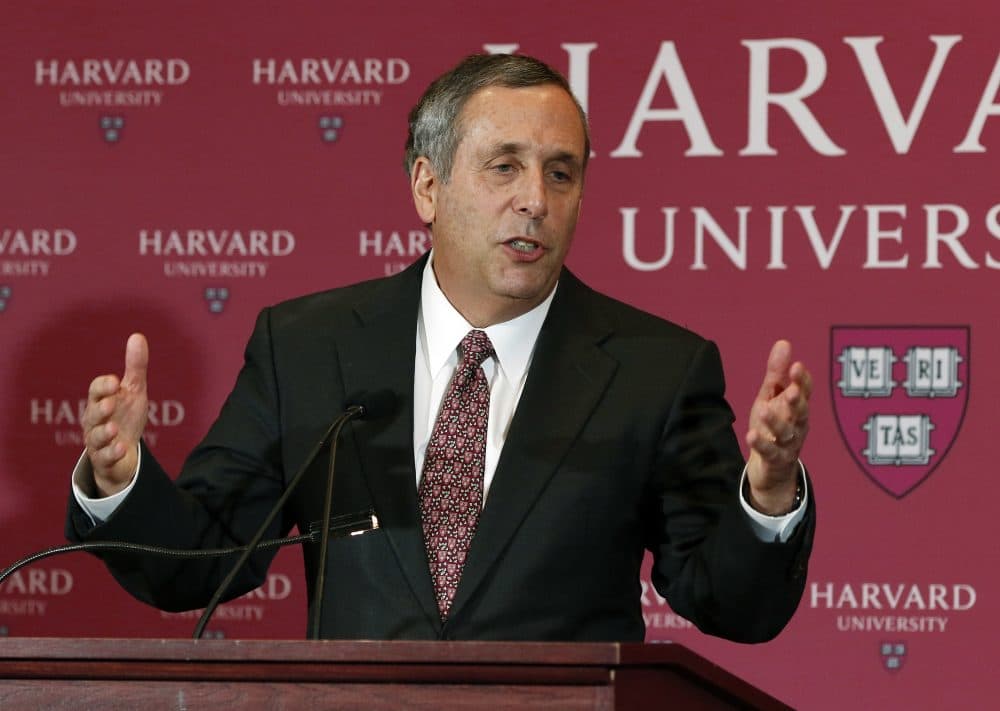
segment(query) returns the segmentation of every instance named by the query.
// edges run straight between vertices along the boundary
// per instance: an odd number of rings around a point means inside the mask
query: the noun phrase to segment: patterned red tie
[[[466,335],[459,346],[461,359],[446,392],[426,450],[419,492],[422,523],[429,564],[441,617],[446,618],[459,581],[471,540],[475,532],[483,502],[483,483],[489,407],[489,389],[481,364],[495,353],[486,332],[474,329]]]

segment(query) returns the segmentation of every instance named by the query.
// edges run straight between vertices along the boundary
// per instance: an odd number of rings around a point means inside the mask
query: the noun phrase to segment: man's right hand
[[[96,499],[112,495],[124,489],[131,481],[136,471],[138,459],[138,445],[147,421],[148,404],[147,387],[148,345],[144,335],[136,333],[130,336],[126,345],[125,367],[124,376],[105,375],[95,378],[90,385],[87,405],[81,421],[87,454],[93,468]]]

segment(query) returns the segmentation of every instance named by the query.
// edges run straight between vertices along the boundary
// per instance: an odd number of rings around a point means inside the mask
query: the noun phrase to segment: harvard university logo
[[[837,327],[831,329],[831,376],[832,400],[840,432],[850,452],[863,471],[880,487],[897,498],[902,498],[928,477],[941,462],[957,436],[966,410],[969,380],[969,328],[965,326],[869,327]]]

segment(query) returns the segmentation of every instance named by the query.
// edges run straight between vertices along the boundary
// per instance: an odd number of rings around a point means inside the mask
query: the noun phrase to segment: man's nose
[[[523,175],[518,188],[517,194],[514,199],[513,208],[518,214],[534,220],[539,220],[545,217],[548,211],[547,202],[547,187],[545,183],[545,177],[542,170],[527,170]]]

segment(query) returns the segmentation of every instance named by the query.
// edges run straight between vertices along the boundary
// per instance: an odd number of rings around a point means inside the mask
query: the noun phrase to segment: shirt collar
[[[438,284],[432,268],[433,250],[423,271],[420,306],[423,330],[422,335],[426,351],[428,369],[432,376],[447,364],[465,335],[474,328],[450,303]],[[543,323],[553,300],[556,289],[555,287],[545,300],[528,312],[508,321],[481,329],[486,332],[493,346],[501,369],[509,382],[516,383],[522,379],[530,362],[532,353]]]

